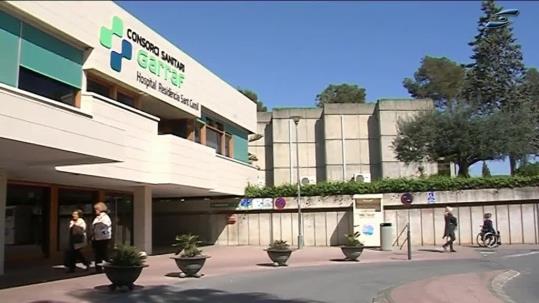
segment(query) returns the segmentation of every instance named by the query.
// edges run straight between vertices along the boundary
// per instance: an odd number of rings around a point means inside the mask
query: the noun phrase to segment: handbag
[[[73,243],[76,244],[83,243],[84,241],[84,231],[82,227],[76,225],[73,225],[72,229],[71,227],[71,238]]]

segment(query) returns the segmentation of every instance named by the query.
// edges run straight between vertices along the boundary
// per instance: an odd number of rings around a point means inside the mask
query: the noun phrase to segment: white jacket
[[[85,246],[86,246],[87,235],[86,234],[86,227],[87,229],[86,223],[82,218],[78,218],[76,222],[75,222],[72,220],[70,220],[69,228],[73,227],[73,225],[76,225],[82,228],[83,230],[83,234],[84,240],[82,243],[78,243],[74,244],[74,248],[77,249],[79,249]]]
[[[94,240],[106,240],[111,239],[111,225],[112,225],[110,217],[104,212],[101,212],[93,221],[92,225],[93,237]]]

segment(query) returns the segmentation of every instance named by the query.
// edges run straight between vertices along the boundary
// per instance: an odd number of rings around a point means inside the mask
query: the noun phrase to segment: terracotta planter
[[[292,250],[284,250],[270,249],[266,249],[268,255],[275,265],[280,266],[287,266],[287,262],[290,256],[291,256]]]
[[[357,260],[360,256],[361,255],[364,248],[363,246],[342,246],[341,249],[346,258],[345,259],[349,261],[357,261]]]
[[[210,256],[199,255],[201,256],[189,257],[184,257],[176,256],[170,257],[175,260],[177,267],[182,271],[183,277],[198,277],[202,276],[197,273],[201,270],[205,263],[206,259],[210,258]]]
[[[107,264],[104,267],[104,271],[107,277],[112,283],[109,287],[113,290],[118,287],[127,286],[131,291],[134,286],[134,282],[137,280],[141,273],[143,268],[148,266],[147,265],[139,266],[118,266]]]

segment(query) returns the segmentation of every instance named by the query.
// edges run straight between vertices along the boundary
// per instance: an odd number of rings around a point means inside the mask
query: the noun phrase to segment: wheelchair
[[[484,232],[482,231],[477,234],[476,238],[476,242],[479,246],[484,247],[491,248],[495,248],[501,245],[501,240],[500,233],[499,231],[491,232]]]

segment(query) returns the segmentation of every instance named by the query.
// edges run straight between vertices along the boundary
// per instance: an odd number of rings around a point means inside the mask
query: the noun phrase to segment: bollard
[[[410,224],[409,222],[407,225],[407,244],[408,256],[408,260],[410,260],[412,259],[411,242]]]

